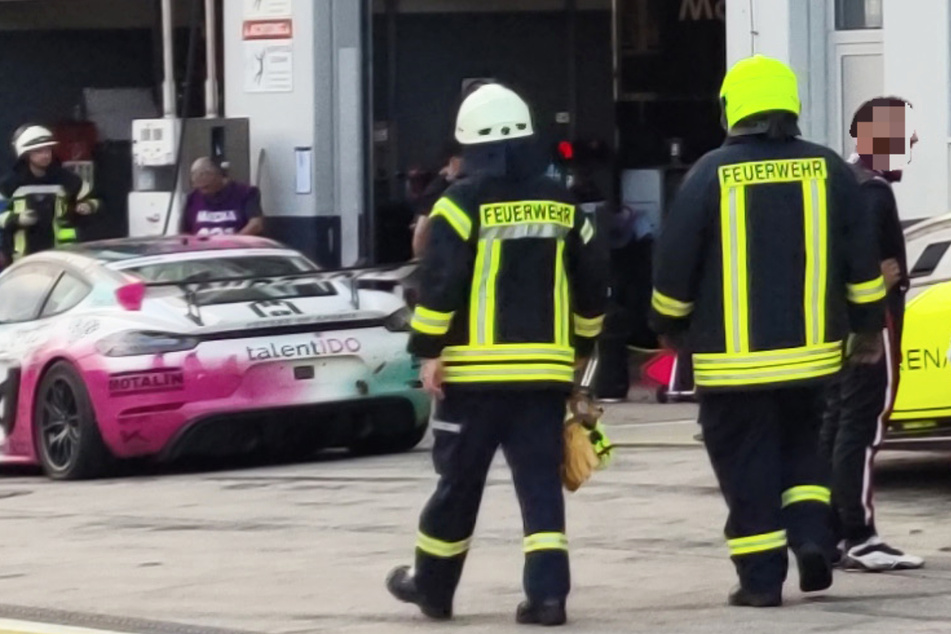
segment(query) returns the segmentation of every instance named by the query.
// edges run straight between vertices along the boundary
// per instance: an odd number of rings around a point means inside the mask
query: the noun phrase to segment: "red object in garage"
[[[55,125],[53,132],[58,144],[54,149],[54,154],[58,160],[64,163],[92,161],[95,147],[98,141],[98,131],[95,124],[89,121],[66,121]]]

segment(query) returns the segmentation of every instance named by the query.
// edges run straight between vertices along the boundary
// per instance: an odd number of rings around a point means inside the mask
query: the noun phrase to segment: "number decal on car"
[[[281,317],[286,317],[294,315],[301,315],[304,313],[290,301],[282,300],[257,301],[250,305],[251,310],[257,315],[262,318]]]

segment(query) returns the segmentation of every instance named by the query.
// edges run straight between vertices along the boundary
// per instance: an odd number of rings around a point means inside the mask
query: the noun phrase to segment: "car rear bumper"
[[[152,357],[96,358],[82,367],[105,443],[117,457],[130,457],[169,453],[171,444],[178,443],[185,430],[194,426],[209,426],[208,420],[236,426],[253,417],[260,424],[275,426],[284,418],[297,420],[307,417],[301,412],[313,412],[308,424],[321,428],[344,418],[327,414],[337,408],[347,412],[361,410],[377,413],[384,427],[388,419],[377,405],[382,402],[409,404],[414,421],[422,423],[429,414],[429,399],[418,387],[418,364],[400,348],[402,340],[370,338],[364,330],[359,354],[333,348],[333,354],[307,357],[313,346],[301,344],[301,337],[276,338],[270,342],[221,341],[195,350]],[[302,351],[297,359],[279,353]]]
[[[420,416],[412,400],[402,397],[390,396],[341,402],[294,406],[284,408],[209,415],[191,421],[170,439],[157,457],[163,460],[172,460],[191,455],[214,456],[252,452],[259,449],[282,449],[292,452],[317,448],[350,447],[371,436],[396,438],[411,433],[426,423],[426,416]]]

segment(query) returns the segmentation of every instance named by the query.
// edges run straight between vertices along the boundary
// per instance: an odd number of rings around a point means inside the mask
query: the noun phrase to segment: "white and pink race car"
[[[88,478],[106,474],[119,458],[171,459],[184,454],[226,454],[262,450],[301,458],[322,448],[345,447],[361,454],[411,450],[425,435],[430,404],[418,383],[418,365],[406,350],[411,311],[396,289],[401,271],[378,268],[325,271],[297,251],[267,239],[236,237],[202,238],[164,237],[93,242],[28,256],[0,274],[0,463],[38,464],[53,479]]]

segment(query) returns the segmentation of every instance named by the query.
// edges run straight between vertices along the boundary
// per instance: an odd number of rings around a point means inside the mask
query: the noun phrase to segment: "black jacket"
[[[77,241],[77,229],[85,223],[88,217],[77,214],[75,209],[78,202],[88,203],[94,212],[98,210],[99,201],[94,198],[90,186],[80,177],[56,162],[50,165],[45,174],[40,177],[35,176],[24,161],[19,161],[9,175],[0,182],[0,200],[6,199],[9,203],[9,209],[0,215],[0,230],[2,234],[2,251],[9,261],[34,253]],[[29,208],[37,215],[37,222],[30,226],[21,226],[20,215]]]
[[[593,216],[584,213],[563,186],[541,175],[521,179],[483,175],[465,178],[453,184],[437,202],[430,216],[430,238],[420,266],[420,298],[415,310],[409,351],[420,358],[442,358],[446,366],[445,383],[481,387],[555,387],[569,390],[574,379],[573,365],[577,355],[588,357],[602,328],[607,294],[607,250]]]
[[[891,183],[882,174],[870,169],[859,161],[854,161],[850,163],[861,187],[863,208],[875,225],[877,242],[882,260],[895,259],[899,264],[901,271],[901,280],[888,293],[887,306],[894,319],[900,323],[904,312],[905,298],[910,285],[904,233]]]
[[[884,327],[884,281],[881,274],[876,225],[865,212],[857,180],[843,159],[827,148],[798,139],[774,141],[757,135],[732,138],[722,147],[704,156],[686,177],[666,220],[657,246],[651,314],[652,327],[661,335],[687,330],[686,346],[693,354],[696,384],[702,390],[772,387],[811,383],[837,373],[842,364],[842,344],[850,332],[875,333]]]

